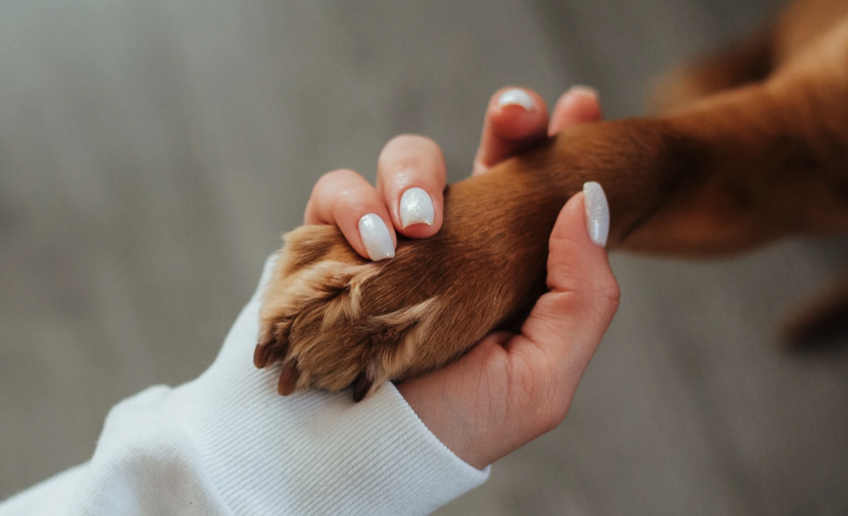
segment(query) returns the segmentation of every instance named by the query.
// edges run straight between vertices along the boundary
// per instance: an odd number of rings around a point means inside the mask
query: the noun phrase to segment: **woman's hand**
[[[571,199],[562,210],[551,235],[547,284],[549,292],[540,298],[517,335],[504,332],[490,334],[461,359],[442,370],[403,383],[397,387],[423,422],[445,445],[469,464],[482,468],[558,425],[564,419],[580,378],[617,309],[618,286],[609,267],[604,247],[609,218],[602,189],[592,184]],[[305,224],[336,224],[352,246],[361,256],[378,261],[394,256],[397,232],[411,238],[428,238],[440,229],[446,174],[443,155],[434,141],[417,135],[401,135],[388,142],[379,157],[376,189],[356,172],[341,169],[324,175],[316,185],[306,208]],[[568,126],[601,120],[600,109],[594,91],[576,86],[560,97],[550,118],[544,101],[532,91],[515,88],[502,89],[491,98],[485,118],[481,140],[472,173],[484,173],[492,166]]]

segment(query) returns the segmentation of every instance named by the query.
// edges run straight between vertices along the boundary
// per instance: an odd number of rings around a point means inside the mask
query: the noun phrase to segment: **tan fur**
[[[490,330],[518,317],[543,291],[548,238],[560,208],[588,180],[603,184],[611,207],[610,248],[674,255],[709,256],[743,251],[793,233],[848,229],[848,3],[835,0],[802,0],[749,41],[690,67],[663,84],[665,115],[573,127],[527,153],[504,162],[487,173],[450,186],[445,192],[444,225],[435,237],[424,240],[400,240],[395,258],[372,264],[357,256],[334,227],[307,226],[290,233],[261,310],[261,334],[254,361],[259,368],[282,362],[280,392],[286,394],[311,385],[335,391],[352,385],[359,399],[385,380],[407,378],[437,368],[463,353]]]

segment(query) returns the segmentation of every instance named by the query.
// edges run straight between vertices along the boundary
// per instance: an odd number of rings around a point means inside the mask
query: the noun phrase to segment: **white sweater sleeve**
[[[0,516],[48,514],[87,515],[159,515],[163,514],[206,515],[425,515],[486,480],[489,470],[478,470],[460,460],[426,428],[390,382],[382,386],[375,395],[355,405],[349,393],[301,392],[285,398],[276,394],[276,370],[259,371],[252,367],[252,354],[258,332],[258,311],[261,293],[273,264],[269,259],[256,294],[237,319],[213,365],[196,380],[175,388],[156,386],[118,404],[108,414],[93,459],[0,504]]]

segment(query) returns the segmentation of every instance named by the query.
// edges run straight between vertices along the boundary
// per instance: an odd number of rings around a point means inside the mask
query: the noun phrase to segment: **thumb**
[[[604,246],[609,226],[609,210],[603,190],[597,183],[585,183],[583,192],[574,195],[560,212],[550,238],[547,268],[547,286],[550,291],[540,297],[524,324],[520,335],[509,343],[510,351],[520,351],[522,347],[529,347],[534,366],[543,366],[543,370],[557,373],[554,381],[567,379],[574,389],[617,310],[619,295],[619,287],[612,273]]]

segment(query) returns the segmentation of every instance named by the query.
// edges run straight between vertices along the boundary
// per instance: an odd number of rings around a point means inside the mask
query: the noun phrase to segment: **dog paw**
[[[334,391],[354,386],[354,399],[360,400],[385,380],[401,378],[437,365],[449,359],[452,351],[446,347],[424,346],[436,323],[444,320],[439,297],[433,289],[414,283],[428,281],[409,267],[415,261],[416,245],[401,246],[392,261],[368,262],[353,251],[336,228],[328,226],[304,226],[286,235],[286,243],[267,288],[260,313],[260,339],[254,353],[254,364],[260,368],[281,363],[278,392],[283,395],[312,386]]]
[[[353,386],[355,399],[361,399],[387,380],[404,380],[437,369],[460,356],[493,329],[518,322],[545,288],[548,241],[553,224],[565,200],[551,193],[537,174],[522,174],[518,167],[531,168],[529,164],[512,160],[510,165],[450,186],[444,193],[444,222],[437,235],[424,239],[399,238],[394,258],[373,263],[355,253],[338,229],[332,226],[305,226],[288,233],[260,309],[260,334],[253,361],[260,368],[280,364],[279,392],[284,395],[313,386],[335,392]],[[517,179],[504,187],[513,174]],[[543,163],[536,168],[548,169]]]

